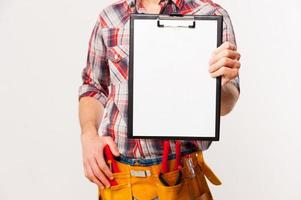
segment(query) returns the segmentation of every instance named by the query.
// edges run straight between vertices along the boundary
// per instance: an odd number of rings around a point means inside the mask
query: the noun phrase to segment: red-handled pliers
[[[168,157],[170,150],[170,144],[169,140],[165,140],[164,143],[164,147],[163,151],[162,160],[161,170],[159,174],[159,178],[162,183],[167,186],[169,186],[169,185],[166,180],[162,177],[165,172],[166,174],[169,170],[167,163],[168,161]],[[179,175],[176,182],[176,185],[180,183],[182,174],[181,171],[182,166],[181,163],[181,142],[178,140],[176,140],[176,163],[174,167],[174,170],[179,170]]]
[[[113,155],[108,145],[105,145],[104,148],[104,152],[107,162],[112,173],[116,172],[114,173],[120,172],[120,171],[115,160]],[[116,180],[114,179],[112,180],[108,180],[110,181],[110,185],[113,186],[118,184]]]

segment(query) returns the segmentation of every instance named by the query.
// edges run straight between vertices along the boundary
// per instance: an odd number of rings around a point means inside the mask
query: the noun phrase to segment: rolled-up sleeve
[[[81,97],[88,96],[93,97],[100,101],[105,107],[107,103],[109,92],[110,79],[109,68],[106,56],[106,48],[103,39],[101,29],[101,17],[100,14],[95,24],[89,39],[88,51],[86,65],[82,70],[82,74],[81,75],[82,79],[82,83],[79,87],[78,92],[78,101]]]
[[[236,40],[234,31],[230,17],[226,10],[219,6],[215,13],[217,15],[222,15],[223,17],[223,42],[225,42],[227,41],[236,45]],[[208,140],[196,140],[196,144],[199,148],[199,149],[203,151],[208,150],[212,143],[212,141]],[[231,80],[231,82],[235,85],[239,92],[240,92],[240,79],[238,75],[235,79]]]
[[[232,23],[231,19],[228,13],[224,8],[220,7],[216,10],[216,14],[218,15],[222,15],[223,17],[223,42],[225,42],[227,41],[231,43],[236,45],[237,46],[235,34]],[[231,82],[235,85],[239,92],[240,92],[240,79],[238,75],[235,79],[231,80]]]

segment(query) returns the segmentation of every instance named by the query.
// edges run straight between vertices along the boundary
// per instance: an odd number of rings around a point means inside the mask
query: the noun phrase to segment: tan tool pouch
[[[116,161],[121,172],[113,174],[118,185],[103,189],[99,189],[99,199],[106,200],[132,200],[132,198],[139,200],[150,200],[158,198],[160,200],[174,200],[178,199],[183,200],[213,200],[207,181],[208,180],[215,185],[220,185],[221,182],[204,160],[202,151],[200,151],[191,153],[187,156],[182,157],[183,166],[181,170],[182,175],[180,183],[176,185],[174,185],[180,172],[179,170],[168,172],[164,174],[164,179],[172,186],[166,186],[159,180],[158,175],[160,171],[161,164],[149,166],[132,166]],[[169,161],[171,170],[175,164],[175,159]]]

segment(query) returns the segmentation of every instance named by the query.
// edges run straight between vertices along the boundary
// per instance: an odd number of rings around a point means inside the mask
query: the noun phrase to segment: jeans
[[[121,155],[117,157],[116,156],[115,160],[129,165],[133,165],[148,166],[153,165],[160,164],[162,160],[162,157],[147,159],[139,158],[137,159],[133,158],[129,158],[123,155]],[[193,149],[188,149],[190,150],[181,151],[182,156],[183,155],[191,153],[197,150]],[[173,153],[168,155],[168,159],[175,159],[176,156],[175,153]]]

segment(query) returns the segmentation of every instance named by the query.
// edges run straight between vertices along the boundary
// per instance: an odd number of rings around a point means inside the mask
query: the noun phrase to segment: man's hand
[[[229,42],[226,42],[212,52],[212,57],[209,62],[209,71],[211,76],[214,77],[222,76],[222,86],[223,86],[231,80],[235,78],[239,75],[240,61],[239,63],[240,58],[240,54],[238,53],[235,45]]]
[[[110,187],[110,184],[107,178],[113,179],[112,173],[106,163],[104,156],[104,147],[107,143],[112,152],[114,156],[119,156],[119,152],[116,144],[110,136],[99,136],[95,130],[94,133],[83,133],[81,136],[82,147],[83,153],[83,160],[85,176],[92,182],[98,185],[98,187],[102,188],[106,187]]]

